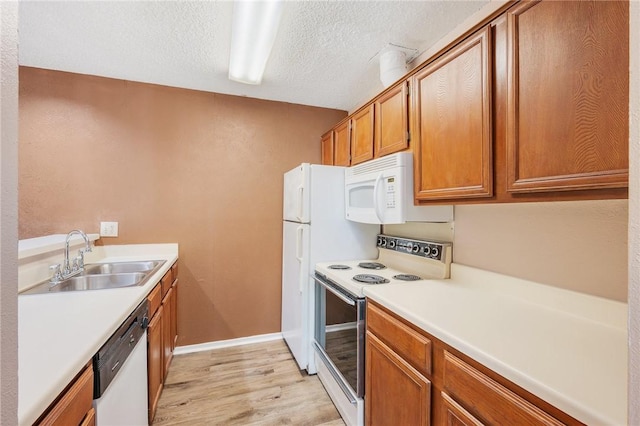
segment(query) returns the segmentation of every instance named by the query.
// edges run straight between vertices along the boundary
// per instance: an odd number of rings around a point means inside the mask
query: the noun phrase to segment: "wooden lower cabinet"
[[[151,317],[147,332],[148,348],[148,397],[149,423],[152,423],[168,372],[177,340],[177,308],[178,290],[177,267],[176,262],[151,292],[148,297],[150,308],[149,313]]]
[[[95,424],[95,419],[91,420],[92,416],[94,417],[92,404],[93,400],[93,368],[90,362],[84,369],[58,398],[41,418],[34,424],[42,426],[65,426],[88,425]]]
[[[442,391],[441,395],[443,403],[444,409],[446,413],[445,417],[446,421],[445,423],[450,426],[481,426],[484,424],[469,413],[454,400]]]
[[[178,292],[178,282],[177,278],[176,278],[172,287],[173,294],[171,300],[171,317],[170,324],[171,330],[170,334],[171,342],[171,351],[175,350],[177,339],[177,324]]]
[[[458,357],[445,350],[444,355],[444,390],[449,395],[468,407],[476,417],[481,419],[487,424],[549,425],[562,425],[562,423],[531,403],[472,366]]]
[[[398,316],[373,302],[367,301],[367,319],[365,381],[365,424],[370,425],[444,425],[454,426],[502,425],[578,425],[582,423],[492,371]],[[414,354],[417,348],[430,348],[418,357],[400,354]],[[425,356],[431,369],[423,374],[419,370],[425,371]]]
[[[366,353],[365,357],[367,361],[365,382],[366,386],[365,419],[367,425],[420,425],[425,426],[430,424],[430,397],[431,383],[422,375],[392,350],[378,339],[371,332],[367,332]]]
[[[173,305],[172,301],[174,293],[174,289],[170,288],[163,301],[162,329],[163,341],[162,345],[163,347],[163,359],[164,369],[163,376],[166,377],[173,353],[173,339],[171,331],[172,325],[171,327],[173,312]]]
[[[155,415],[159,398],[163,387],[164,375],[163,350],[162,339],[162,325],[163,307],[160,306],[150,322],[147,331],[148,350],[147,354],[148,380],[148,397],[149,423],[151,424]]]
[[[95,426],[96,421],[95,416],[95,410],[93,407],[87,414],[84,419],[80,425],[81,426]]]

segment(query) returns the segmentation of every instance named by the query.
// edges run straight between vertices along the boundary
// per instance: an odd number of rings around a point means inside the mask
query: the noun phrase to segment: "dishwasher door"
[[[94,400],[93,404],[96,411],[96,426],[141,426],[148,425],[147,371],[147,335],[145,331],[115,377],[100,398]]]

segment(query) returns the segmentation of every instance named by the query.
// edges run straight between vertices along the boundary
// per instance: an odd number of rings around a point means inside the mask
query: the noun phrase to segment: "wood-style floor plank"
[[[345,426],[317,376],[308,376],[299,370],[283,340],[174,356],[158,406],[153,426],[184,425],[278,425]]]

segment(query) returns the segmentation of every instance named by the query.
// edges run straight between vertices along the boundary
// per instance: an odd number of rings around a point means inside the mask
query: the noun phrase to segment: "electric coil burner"
[[[360,267],[366,269],[379,270],[384,269],[387,267],[383,264],[378,262],[362,262],[357,265]]]
[[[378,284],[389,283],[389,280],[383,277],[377,275],[367,274],[358,274],[353,277],[354,280],[362,283],[369,284]]]
[[[340,264],[334,264],[336,265],[332,265],[328,266],[329,269],[336,270],[348,270],[352,269],[349,266]]]
[[[402,281],[414,281],[421,280],[422,278],[416,275],[408,274],[396,274],[398,275],[394,275],[393,278],[394,279]]]

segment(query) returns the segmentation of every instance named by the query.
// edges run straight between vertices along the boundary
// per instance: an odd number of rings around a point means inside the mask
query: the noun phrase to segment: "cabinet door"
[[[493,195],[492,145],[492,109],[491,94],[492,68],[491,64],[492,52],[490,28],[486,27],[470,37],[416,74],[412,79],[414,106],[413,104],[415,142],[413,146],[415,154],[415,196],[420,200],[446,199],[470,197],[488,197]]]
[[[321,164],[326,165],[334,165],[334,140],[333,129],[323,135],[321,138]]]
[[[508,46],[507,190],[511,192],[529,192],[626,187],[628,179],[628,99],[629,54],[628,33],[628,1],[542,1],[538,2],[525,2],[508,11],[507,19]]]
[[[93,368],[90,363],[83,371],[65,391],[60,398],[45,416],[34,424],[40,426],[57,426],[80,425],[92,409],[93,393]]]
[[[378,339],[375,335],[368,331],[366,336],[365,419],[367,426],[390,424],[424,426],[430,424],[430,412],[431,408],[430,395],[431,384],[427,379]]]
[[[351,150],[351,166],[368,160],[373,159],[374,141],[374,105],[372,104],[367,107],[354,114],[351,120],[352,131]]]
[[[156,314],[149,323],[147,331],[148,349],[147,353],[148,381],[148,394],[149,416],[149,423],[151,424],[155,415],[157,405],[163,386],[164,373],[162,335],[162,326],[163,306],[160,306]]]
[[[176,278],[172,287],[173,294],[171,300],[171,349],[172,353],[175,350],[177,338],[177,322],[178,312],[177,308],[178,304],[178,282],[177,278]]]
[[[450,426],[483,426],[483,424],[469,413],[449,396],[443,392],[441,394],[446,416],[446,424]]]
[[[162,325],[162,333],[163,361],[164,365],[163,370],[163,377],[166,378],[172,358],[172,349],[173,345],[172,328],[173,305],[174,289],[170,288],[167,293],[162,305],[163,306]]]
[[[350,120],[346,120],[334,127],[334,165],[339,166],[351,166],[351,145]]]
[[[408,110],[408,82],[404,81],[399,84],[378,98],[374,103],[375,107],[374,113],[376,126],[375,131],[375,158],[407,149],[409,145]]]

